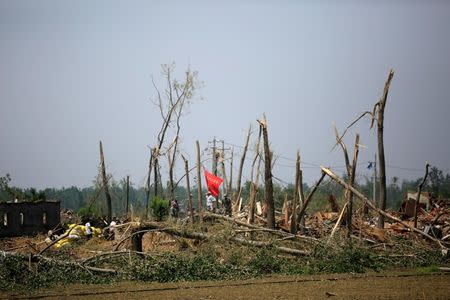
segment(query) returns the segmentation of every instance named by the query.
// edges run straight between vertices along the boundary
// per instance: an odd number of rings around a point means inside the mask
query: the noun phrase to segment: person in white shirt
[[[86,238],[88,241],[91,237],[92,239],[92,229],[90,223],[91,222],[87,222],[85,225],[86,231]]]
[[[207,210],[213,212],[215,212],[216,200],[216,198],[212,196],[213,195],[209,192],[206,193],[206,198]]]
[[[103,233],[107,240],[114,240],[115,238],[115,234],[117,223],[117,221],[115,217],[114,217],[112,221],[110,223],[105,229],[104,227]]]

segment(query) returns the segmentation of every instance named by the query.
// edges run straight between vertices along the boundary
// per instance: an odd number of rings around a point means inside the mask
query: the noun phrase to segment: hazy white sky
[[[153,144],[161,122],[159,112],[148,99],[155,95],[150,76],[161,79],[160,64],[176,62],[178,76],[189,66],[199,72],[199,77],[206,85],[200,92],[204,100],[195,102],[183,122],[181,151],[194,163],[195,140],[199,140],[203,149],[214,136],[230,144],[243,145],[246,128],[265,112],[269,122],[269,135],[275,154],[291,159],[279,158],[273,174],[284,181],[293,181],[295,151],[300,149],[304,165],[304,176],[309,184],[320,175],[319,164],[338,166],[335,170],[343,172],[343,157],[340,149],[331,150],[334,140],[333,121],[341,131],[363,111],[370,110],[381,95],[388,72],[391,66],[395,71],[385,115],[385,146],[389,177],[412,178],[422,176],[425,160],[450,173],[449,139],[450,85],[450,1],[339,1],[339,5],[332,1],[159,1],[0,1],[0,175],[11,173],[14,184],[26,187],[57,187],[74,185],[89,186],[97,173],[99,140],[103,140],[108,171],[117,179],[129,174],[137,186],[144,183],[149,152],[147,145]],[[364,120],[347,135],[346,143],[351,147],[356,132],[361,133],[361,143],[366,146],[360,153],[359,175],[371,174],[365,167],[376,151],[376,134],[369,130],[369,120]]]

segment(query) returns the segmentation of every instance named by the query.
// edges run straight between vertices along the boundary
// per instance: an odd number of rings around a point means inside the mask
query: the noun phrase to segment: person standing
[[[216,198],[212,196],[212,194],[208,191],[206,194],[206,198],[207,210],[214,213],[215,211],[216,202]]]
[[[230,197],[226,194],[224,197],[223,203],[225,210],[225,215],[229,216],[230,218],[232,214],[231,201]]]
[[[116,218],[113,218],[113,219],[110,224],[108,230],[109,228],[109,233],[108,240],[113,240],[115,239],[115,235],[117,223]]]
[[[92,238],[92,232],[93,234],[92,229],[90,223],[91,222],[87,222],[85,225],[86,233],[86,239],[88,240]]]
[[[171,203],[171,214],[173,218],[178,218],[179,214],[179,205],[177,200],[175,199],[173,199]]]

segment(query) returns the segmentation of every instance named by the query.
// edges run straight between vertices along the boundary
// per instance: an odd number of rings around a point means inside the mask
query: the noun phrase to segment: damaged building
[[[33,235],[41,232],[44,233],[56,227],[60,221],[60,201],[41,201],[39,202],[10,202],[0,203],[0,237],[10,237],[28,235]]]

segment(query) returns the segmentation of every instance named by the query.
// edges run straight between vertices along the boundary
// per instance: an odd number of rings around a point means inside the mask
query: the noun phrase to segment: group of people
[[[231,201],[230,197],[226,194],[224,195],[223,200],[218,200],[208,191],[206,194],[206,200],[207,210],[214,213],[220,213],[224,214],[228,216],[231,216]]]
[[[207,210],[214,213],[218,213],[226,215],[230,217],[232,212],[231,203],[231,199],[226,193],[221,201],[221,199],[217,200],[209,191],[206,194],[206,206]],[[172,199],[170,206],[170,216],[174,218],[178,218],[180,209],[177,199]]]
[[[104,237],[108,240],[114,240],[117,223],[118,221],[116,217],[114,217],[107,227],[103,228],[102,233]],[[92,238],[93,234],[93,230],[89,221],[85,223],[85,231],[86,239],[88,240]],[[107,222],[103,220],[104,224],[108,224]]]

